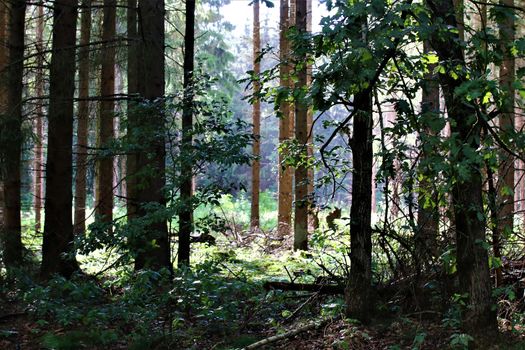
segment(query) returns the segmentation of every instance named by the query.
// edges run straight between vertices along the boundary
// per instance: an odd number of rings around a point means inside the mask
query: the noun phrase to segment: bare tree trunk
[[[500,70],[499,74],[500,84],[505,95],[505,102],[501,108],[503,113],[499,118],[499,125],[503,133],[511,133],[515,132],[515,116],[514,112],[515,96],[515,89],[513,85],[515,78],[515,60],[509,45],[515,40],[514,25],[514,17],[508,16],[500,23],[499,34],[500,32],[500,48],[503,53],[503,59],[499,68]],[[499,210],[497,223],[500,233],[513,231],[514,208],[515,172],[514,166],[515,158],[504,150],[500,150],[499,160],[500,164],[498,171],[498,184],[497,189],[499,194],[498,203]],[[504,6],[511,8],[514,6],[514,0],[502,0],[500,3]],[[495,239],[494,246],[499,246],[501,238],[498,235]],[[498,247],[495,251],[499,251]]]
[[[97,215],[97,220],[109,224],[112,220],[113,198],[113,157],[109,155],[110,151],[111,143],[114,137],[114,110],[115,104],[112,97],[115,91],[115,44],[111,41],[115,39],[116,29],[116,0],[104,0],[103,19],[103,29],[102,40],[105,44],[103,45],[102,52],[101,83],[101,93],[102,99],[98,116],[98,133],[97,146],[106,155],[99,155],[96,165],[97,201],[95,211]]]
[[[2,131],[7,137],[3,141],[1,146],[3,155],[5,175],[4,180],[4,228],[2,236],[2,241],[4,248],[4,261],[7,269],[19,266],[22,262],[21,219],[21,156],[23,139],[22,134],[22,105],[23,83],[24,41],[25,19],[26,1],[17,0],[8,2],[8,9],[7,42],[8,46],[7,89],[6,113],[2,117]]]
[[[142,139],[145,149],[138,153],[136,159],[137,172],[142,173],[140,180],[141,184],[140,188],[136,188],[137,216],[140,217],[148,214],[146,206],[156,205],[165,208],[166,202],[164,193],[165,181],[165,170],[164,103],[160,100],[164,97],[165,89],[164,51],[165,41],[164,18],[165,13],[163,0],[139,0],[139,31],[141,37],[138,43],[138,52],[140,65],[138,65],[138,91],[148,105],[148,115],[137,115],[137,123],[132,125],[132,132],[142,128]],[[172,271],[169,240],[166,218],[160,217],[153,220],[137,243],[138,250],[135,262],[135,270],[145,268],[154,269],[167,268]],[[145,169],[149,170],[144,174]]]
[[[308,230],[310,231],[315,229],[316,212],[315,203],[315,189],[314,185],[315,177],[315,172],[313,167],[308,167],[308,198],[309,202],[308,213]],[[309,107],[307,113],[307,127],[308,133],[307,156],[308,159],[312,159],[314,155],[313,140],[314,140],[313,107]],[[306,0],[307,12],[306,24],[307,28],[306,29],[308,33],[312,33],[312,0]],[[312,82],[312,65],[310,62],[307,66],[307,85],[310,86]]]
[[[128,83],[127,92],[130,97],[127,103],[127,116],[128,120],[127,133],[128,146],[132,146],[136,139],[133,134],[133,130],[132,126],[137,124],[136,107],[136,95],[138,91],[138,59],[137,44],[138,40],[137,23],[137,0],[127,0],[127,34],[128,38],[127,55],[127,81]],[[137,183],[136,174],[137,169],[136,164],[137,161],[135,151],[128,151],[126,159],[126,195],[127,217],[129,221],[136,216],[137,209],[136,196],[136,187]]]
[[[493,308],[492,289],[488,264],[488,253],[482,242],[486,242],[485,231],[486,227],[483,210],[481,167],[481,161],[475,162],[465,159],[466,151],[451,155],[451,162],[461,164],[467,161],[472,165],[468,168],[468,174],[457,178],[453,186],[452,197],[456,227],[457,257],[457,266],[460,285],[460,293],[467,295],[467,307],[464,316],[464,326],[472,335],[491,336],[497,332],[496,313]],[[451,124],[451,133],[457,135],[457,147],[470,149],[474,154],[479,146],[481,131],[481,125],[478,121],[475,109],[463,101],[455,92],[456,88],[466,81],[467,77],[463,75],[455,79],[446,74],[439,74],[439,80],[442,88],[449,117],[455,122]],[[465,59],[460,43],[459,34],[450,33],[445,37],[434,32],[430,42],[441,60],[465,66]],[[452,0],[426,0],[435,21],[441,21],[450,28],[458,28],[455,16],[450,14],[449,8],[453,8]]]
[[[260,100],[257,96],[260,92],[260,85],[258,81],[254,81],[254,95],[256,96],[253,105],[253,132],[255,139],[253,145],[253,155],[255,158],[252,164],[252,188],[250,220],[250,226],[252,230],[258,229],[260,224],[260,211],[259,207],[260,187],[260,143],[261,105]],[[255,0],[253,3],[253,67],[255,76],[260,75],[260,64],[259,57],[261,49],[260,26],[259,14],[260,10],[260,4],[259,0]]]
[[[308,189],[308,170],[306,164],[302,163],[296,167],[295,174],[295,210],[294,233],[294,250],[308,250],[308,210],[309,206]],[[302,146],[302,152],[307,153],[308,134],[307,121],[308,107],[304,96],[299,96],[295,103],[295,135],[297,142]],[[297,1],[296,6],[296,27],[299,32],[306,32],[307,28],[307,10],[306,1]],[[306,53],[296,57],[297,61],[301,63],[301,67],[297,72],[297,79],[296,88],[302,88],[307,86],[307,70],[306,66],[302,64],[307,60]]]
[[[350,273],[345,294],[348,315],[366,323],[370,318],[370,311],[373,304],[370,299],[372,278],[371,263],[372,250],[371,235],[372,174],[373,152],[373,138],[372,134],[373,124],[371,94],[360,94],[354,96],[354,104],[357,111],[354,117],[352,138],[351,142],[353,170],[352,175],[352,199],[350,215],[351,246],[350,255]]]
[[[41,215],[43,199],[43,167],[44,163],[43,150],[43,140],[44,136],[43,129],[43,121],[44,117],[43,104],[43,100],[38,100],[36,107],[36,123],[35,132],[36,140],[34,166],[35,171],[34,178],[34,200],[35,222],[35,232],[39,233],[41,230]],[[44,21],[44,8],[42,4],[37,5],[38,12],[37,12],[36,43],[36,47],[38,52],[37,61],[37,68],[35,82],[36,97],[43,98],[44,94],[44,45],[43,41]]]
[[[0,116],[6,114],[7,108],[7,84],[1,82],[7,82],[7,64],[8,66],[7,42],[7,2],[0,2],[0,74]],[[3,182],[5,175],[4,169],[0,168],[0,235],[3,235],[4,215],[4,191]],[[4,140],[0,139],[0,143],[4,143]],[[3,155],[0,159],[3,161]]]
[[[121,154],[114,156],[113,167],[114,168],[113,175],[113,186],[115,199],[119,202],[119,205],[124,203],[122,201],[125,196],[126,191],[125,187],[126,183],[125,178],[125,159]],[[115,65],[115,92],[116,96],[124,94],[124,86],[122,66],[117,63]],[[121,131],[122,122],[121,115],[122,108],[120,104],[116,104],[115,112],[114,131],[115,139],[120,140],[124,136]]]
[[[293,195],[292,191],[293,181],[293,171],[289,166],[285,165],[284,161],[287,156],[287,152],[280,150],[279,155],[278,184],[278,233],[279,237],[289,236],[292,222],[292,209]],[[280,83],[281,87],[290,87],[289,43],[286,35],[289,25],[289,4],[288,0],[280,0],[280,59],[281,63],[280,68]],[[291,125],[290,120],[294,118],[291,114],[291,106],[289,102],[283,101],[280,105],[279,134],[279,144],[282,145],[292,138],[293,128],[290,130]]]
[[[184,43],[185,47],[184,64],[183,63],[184,75],[184,99],[182,127],[183,132],[181,150],[181,175],[183,179],[180,190],[183,209],[179,215],[179,236],[178,259],[178,266],[189,266],[191,249],[190,244],[190,237],[193,230],[192,213],[193,213],[192,196],[193,162],[191,158],[192,151],[193,115],[193,100],[194,96],[193,89],[194,54],[195,28],[195,0],[186,0],[186,23]]]
[[[73,241],[73,227],[71,211],[72,205],[72,156],[73,124],[73,101],[75,85],[75,54],[77,11],[78,2],[74,0],[63,0],[54,4],[53,17],[53,31],[52,54],[50,69],[50,89],[48,137],[48,153],[46,169],[46,185],[45,218],[42,253],[41,275],[46,279],[56,273],[68,277],[75,271],[79,269],[75,256]]]
[[[74,235],[80,235],[84,234],[86,228],[85,223],[86,220],[87,162],[89,112],[89,80],[90,72],[89,45],[91,34],[91,0],[83,0],[83,11],[81,15],[80,33],[79,66],[78,72],[79,80],[79,90],[77,138],[76,153],[75,197],[74,220]]]

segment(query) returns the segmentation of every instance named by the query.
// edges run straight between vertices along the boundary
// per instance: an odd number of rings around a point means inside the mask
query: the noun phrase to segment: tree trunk
[[[308,167],[308,196],[309,200],[308,205],[308,230],[311,231],[316,229],[315,224],[316,219],[315,196],[315,189],[314,185],[315,177],[315,171],[313,167]],[[314,140],[313,123],[313,107],[309,107],[307,111],[307,128],[308,132],[307,155],[307,159],[312,159],[314,155],[313,140]],[[307,14],[306,24],[308,33],[312,33],[312,0],[306,0]],[[307,87],[311,86],[312,80],[312,63],[307,63]]]
[[[309,206],[308,189],[308,167],[302,160],[296,168],[295,173],[295,210],[294,233],[294,250],[308,250],[308,210]],[[295,102],[295,137],[305,155],[305,157],[307,153],[308,133],[307,122],[308,107],[304,95],[301,93]],[[306,32],[307,27],[306,23],[307,11],[306,1],[297,1],[296,6],[296,27],[299,32]],[[296,88],[301,89],[306,88],[307,82],[307,67],[303,64],[307,59],[306,54],[302,54],[296,57],[297,63],[301,63],[300,68],[297,72],[297,79]]]
[[[284,237],[290,234],[292,219],[292,207],[293,195],[292,191],[293,181],[293,171],[289,166],[285,165],[284,161],[288,154],[284,150],[279,152],[278,185],[278,233],[279,237]],[[280,83],[281,87],[290,87],[289,44],[286,34],[289,28],[289,4],[288,0],[280,0]],[[280,105],[279,134],[279,144],[282,145],[292,138],[293,128],[289,121],[294,118],[291,114],[291,104],[287,101],[283,101]]]
[[[75,56],[77,9],[78,2],[74,0],[63,0],[54,4],[53,17],[53,30],[52,53],[50,68],[50,90],[48,136],[48,154],[46,168],[46,185],[45,218],[42,253],[41,274],[45,279],[56,273],[68,277],[79,268],[75,255],[73,240],[73,228],[71,211],[72,205],[72,174],[73,102],[75,83]]]
[[[138,41],[137,22],[137,0],[127,0],[127,34],[128,38],[127,51],[127,80],[128,84],[127,91],[129,98],[127,104],[127,119],[128,117],[127,133],[128,147],[134,144],[136,137],[133,136],[133,130],[132,126],[137,124],[136,107],[136,95],[138,91],[138,58],[137,45]],[[136,173],[137,170],[136,165],[137,158],[134,150],[129,150],[126,159],[126,197],[127,219],[131,220],[136,217],[137,208],[136,197],[136,184],[137,186]]]
[[[193,111],[193,82],[194,60],[195,22],[195,0],[186,0],[186,23],[184,43],[185,47],[183,68],[184,72],[184,79],[183,83],[184,91],[184,100],[182,122],[182,133],[183,131],[181,150],[181,173],[182,179],[180,191],[181,195],[182,210],[179,215],[179,229],[178,266],[189,266],[190,260],[190,237],[193,230],[192,213],[193,213],[192,196],[193,162],[192,155]]]
[[[164,23],[164,0],[139,0],[139,32],[141,37],[138,43],[139,62],[138,69],[138,92],[148,105],[148,113],[137,115],[137,123],[132,125],[132,131],[141,130],[142,143],[145,148],[137,155],[136,162],[137,172],[142,174],[140,180],[141,186],[136,188],[137,216],[141,217],[151,213],[146,206],[157,205],[159,209],[165,207],[166,201],[164,194],[165,178],[164,102],[160,100],[164,97],[165,88],[164,53],[165,38]],[[143,268],[154,269],[168,268],[172,272],[170,256],[170,249],[166,218],[161,218],[154,217],[138,241],[135,265],[136,271]]]
[[[115,200],[119,206],[126,203],[122,201],[125,196],[126,191],[125,188],[125,158],[120,154],[113,156],[113,166],[114,170],[113,183],[113,188]],[[116,62],[114,67],[115,75],[115,93],[118,97],[124,94],[124,86],[122,66]],[[117,103],[114,118],[114,136],[116,140],[120,140],[126,135],[121,132],[121,127],[122,123],[121,114],[117,112],[120,107]]]
[[[37,61],[37,67],[35,83],[36,96],[41,99],[37,101],[36,110],[36,121],[35,134],[36,140],[34,166],[35,171],[34,178],[34,200],[35,222],[35,232],[40,233],[41,229],[41,215],[43,199],[43,168],[44,164],[43,143],[44,134],[43,129],[43,125],[44,113],[43,109],[44,85],[44,59],[45,54],[43,53],[44,47],[43,37],[44,27],[44,7],[40,3],[38,6],[36,34],[36,47],[38,52]]]
[[[8,59],[7,50],[0,50],[0,116],[5,115],[7,107],[7,84],[1,82],[7,82],[7,70]],[[7,47],[7,7],[5,2],[0,2],[0,47]],[[3,168],[0,168],[0,235],[3,235],[4,215],[4,194],[3,181],[5,176],[5,172]],[[0,144],[4,142],[0,137]],[[0,158],[2,161],[3,154]]]
[[[431,179],[432,173],[431,169],[426,168],[422,170],[423,179],[419,182],[418,207],[418,215],[417,222],[418,230],[415,236],[416,255],[416,266],[420,266],[437,257],[437,251],[436,247],[439,225],[439,215],[437,205],[437,194],[433,189],[433,184]],[[421,111],[425,118],[439,118],[440,108],[439,83],[433,73],[435,65],[429,65],[428,72],[425,77],[425,84],[422,93]],[[430,146],[421,142],[422,150],[420,162],[424,163],[426,159],[433,151]],[[422,132],[431,137],[437,135],[430,127],[426,127]],[[429,53],[431,49],[429,43],[424,41],[424,52]]]
[[[3,231],[4,221],[3,208],[4,196],[4,192],[3,183],[4,182],[0,181],[0,221],[0,233],[4,232]]]
[[[260,99],[257,97],[260,92],[260,83],[256,80],[254,83],[254,92],[255,98],[253,104],[253,132],[255,139],[253,145],[253,155],[255,159],[252,164],[252,188],[250,220],[250,226],[252,231],[258,229],[260,224],[260,212],[259,208],[260,186],[260,122],[261,106]],[[257,78],[260,73],[260,66],[259,57],[261,49],[260,28],[259,11],[260,13],[260,4],[259,0],[255,0],[253,3],[253,64],[254,74]]]
[[[468,295],[467,306],[464,316],[464,327],[473,335],[489,336],[497,332],[496,314],[492,297],[491,283],[488,264],[488,253],[483,243],[485,239],[485,219],[483,213],[482,184],[482,162],[468,159],[465,151],[451,156],[451,162],[455,164],[462,164],[469,163],[468,173],[457,178],[452,188],[452,199],[456,226],[457,256],[457,266],[460,285],[460,293]],[[457,135],[458,148],[470,149],[474,155],[479,146],[481,123],[477,122],[478,117],[474,108],[459,97],[454,93],[456,88],[466,81],[467,77],[463,75],[455,79],[445,74],[439,74],[439,80],[442,88],[449,117],[454,121],[451,125],[451,133]],[[445,37],[435,32],[431,38],[431,44],[442,61],[451,62],[465,66],[465,59],[460,43],[459,33],[449,32],[449,36]],[[452,0],[427,0],[428,5],[435,20],[439,20],[451,28],[457,28],[456,17],[448,10],[453,7]]]
[[[86,212],[87,170],[87,157],[88,137],[89,115],[89,80],[90,70],[89,45],[91,34],[91,0],[83,0],[83,11],[81,15],[80,33],[79,66],[78,72],[79,86],[78,119],[77,134],[76,157],[75,194],[74,223],[74,231],[75,235],[82,235],[85,231]]]
[[[109,154],[112,141],[114,137],[114,102],[113,97],[115,90],[115,43],[111,41],[115,40],[116,28],[116,0],[104,0],[102,41],[104,42],[102,50],[101,85],[101,95],[102,99],[98,116],[98,131],[97,148],[106,154],[97,156],[96,171],[96,196],[97,200],[95,213],[98,221],[109,224],[112,220],[113,198],[113,157]]]
[[[22,131],[22,104],[23,82],[24,43],[25,15],[26,5],[25,1],[16,0],[8,3],[7,45],[8,49],[7,84],[7,97],[6,112],[2,118],[2,130],[7,137],[3,141],[2,150],[3,154],[5,175],[4,182],[4,228],[2,236],[2,241],[4,248],[4,261],[7,268],[19,267],[22,262],[21,219],[21,171]]]
[[[500,48],[503,54],[503,58],[499,68],[500,70],[499,75],[500,85],[505,95],[505,101],[501,108],[503,113],[499,118],[499,123],[502,133],[515,133],[515,117],[514,113],[515,95],[515,89],[513,85],[515,77],[515,60],[510,47],[515,38],[514,27],[515,22],[513,17],[507,17],[499,24],[500,42]],[[504,150],[500,150],[499,161],[500,165],[498,171],[498,191],[499,195],[498,202],[499,211],[497,224],[499,227],[498,231],[501,233],[513,231],[514,208],[515,172],[514,164],[515,158]],[[514,0],[502,0],[501,4],[510,8],[514,7]],[[495,244],[500,245],[500,237],[498,235]]]
[[[351,248],[350,253],[350,273],[345,294],[347,310],[347,315],[365,322],[369,321],[371,307],[374,303],[370,300],[372,279],[371,262],[372,248],[371,237],[372,175],[373,151],[373,138],[372,134],[373,124],[371,94],[355,94],[354,103],[357,111],[354,117],[353,126],[353,133],[351,142],[353,170],[352,175],[352,199],[350,215]]]

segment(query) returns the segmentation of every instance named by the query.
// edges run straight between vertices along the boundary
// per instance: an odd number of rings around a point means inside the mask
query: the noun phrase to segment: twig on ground
[[[311,302],[315,300],[319,294],[319,292],[317,292],[313,294],[297,308],[287,317],[285,319],[283,323],[285,323],[289,322],[294,319],[303,308]]]
[[[245,347],[243,350],[249,350],[256,349],[269,344],[292,337],[296,335],[304,332],[322,327],[331,321],[336,321],[339,317],[335,318],[331,318],[321,319],[323,320],[314,321],[285,333],[277,335],[272,336],[261,340]]]

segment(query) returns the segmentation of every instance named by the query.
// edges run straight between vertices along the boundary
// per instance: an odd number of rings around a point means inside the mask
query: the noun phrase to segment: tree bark
[[[104,98],[100,102],[100,109],[98,115],[98,132],[97,147],[105,153],[97,157],[96,170],[96,196],[97,200],[95,212],[97,216],[97,220],[106,224],[112,222],[113,196],[113,158],[110,154],[111,143],[114,137],[114,101],[111,97],[115,91],[115,47],[113,42],[116,32],[116,0],[104,0],[102,41],[105,43],[102,48],[101,85],[101,96]]]
[[[503,113],[499,118],[499,125],[502,133],[515,133],[515,117],[514,113],[515,95],[515,89],[513,85],[515,78],[515,60],[509,45],[514,41],[515,37],[514,28],[515,22],[513,17],[506,17],[499,25],[500,49],[503,54],[503,58],[499,68],[499,78],[502,89],[505,96],[505,101],[501,108]],[[515,158],[504,150],[500,150],[499,159],[500,165],[498,171],[498,206],[500,209],[498,215],[498,231],[501,233],[513,231],[514,207],[515,173],[515,168],[514,166]],[[514,0],[501,0],[501,4],[510,8],[514,7]],[[499,246],[501,239],[499,235],[495,237],[494,245]],[[499,251],[498,247],[495,251]]]
[[[252,194],[251,199],[250,226],[252,231],[258,229],[260,225],[260,210],[259,206],[260,188],[260,128],[261,104],[258,95],[260,92],[260,84],[258,81],[254,81],[254,92],[255,98],[253,104],[253,134],[255,139],[253,145],[253,153],[254,159],[252,165]],[[259,57],[261,49],[260,26],[259,11],[260,13],[260,4],[259,0],[255,0],[253,3],[253,65],[254,75],[258,78],[260,71],[260,66]]]
[[[156,205],[160,209],[166,206],[166,201],[164,193],[165,179],[165,166],[164,105],[162,100],[165,92],[164,49],[165,42],[164,19],[165,12],[163,0],[139,0],[139,31],[141,35],[138,45],[138,52],[140,65],[138,65],[138,91],[140,95],[148,105],[148,113],[137,115],[137,123],[132,125],[132,131],[141,130],[142,142],[144,149],[137,153],[136,164],[137,172],[141,174],[140,182],[141,186],[136,188],[137,216],[141,217],[150,214],[147,206]],[[138,240],[136,248],[138,249],[135,262],[135,269],[156,269],[167,268],[172,271],[170,255],[170,249],[166,218],[153,218],[143,234]]]
[[[313,167],[308,167],[308,185],[307,189],[309,202],[308,205],[308,230],[311,231],[316,229],[316,225],[315,190],[314,183],[315,185],[315,171]],[[307,152],[307,158],[311,160],[314,156],[314,150],[313,146],[314,142],[314,129],[313,117],[314,113],[313,107],[310,106],[307,111],[307,129],[308,133]],[[307,11],[306,26],[307,33],[312,33],[312,0],[306,0]],[[312,82],[312,63],[307,63],[307,86],[310,87]]]
[[[308,210],[309,206],[308,189],[308,169],[303,159],[299,165],[295,168],[295,206],[294,237],[294,250],[308,250]],[[295,103],[295,137],[301,147],[305,157],[307,154],[308,132],[307,121],[308,107],[304,93],[300,93]],[[297,78],[296,89],[306,89],[307,85],[307,68],[305,63],[307,59],[306,54],[296,55],[296,63],[298,68],[296,72]],[[306,32],[307,27],[306,23],[307,11],[306,1],[297,1],[296,6],[296,27],[299,32]]]
[[[44,177],[43,170],[44,163],[43,144],[43,140],[44,136],[43,127],[44,112],[43,108],[44,86],[44,45],[43,41],[44,23],[44,8],[43,4],[38,4],[36,35],[36,47],[39,54],[37,57],[37,68],[35,80],[35,92],[37,97],[42,99],[37,101],[35,114],[36,120],[35,134],[36,138],[34,166],[35,171],[34,178],[34,200],[35,222],[35,232],[40,233],[41,229],[41,216],[43,200],[43,181]]]
[[[80,33],[79,66],[78,72],[79,86],[78,119],[77,134],[76,157],[75,194],[74,223],[74,235],[83,235],[86,227],[85,223],[86,219],[87,163],[88,136],[89,116],[89,77],[90,73],[89,44],[91,36],[91,0],[82,0],[83,10],[81,16]]]
[[[22,262],[22,253],[23,247],[21,239],[21,157],[23,139],[22,134],[22,106],[23,84],[24,39],[26,2],[19,0],[8,2],[7,8],[8,12],[7,35],[8,61],[7,70],[7,91],[6,111],[2,118],[2,130],[4,137],[2,148],[5,174],[4,183],[4,228],[2,236],[2,241],[4,248],[4,263],[8,269],[18,267]]]
[[[497,332],[496,314],[492,297],[491,283],[488,264],[488,252],[484,245],[485,239],[485,219],[483,213],[482,184],[482,162],[468,159],[465,152],[458,152],[450,156],[453,164],[469,164],[468,174],[455,179],[452,191],[452,198],[456,228],[456,242],[457,266],[460,285],[460,292],[468,296],[467,307],[463,316],[465,328],[473,335],[489,336]],[[442,88],[449,117],[455,122],[451,124],[451,135],[457,135],[458,148],[471,149],[474,155],[479,146],[481,126],[478,121],[475,109],[454,93],[457,87],[466,81],[467,77],[462,75],[455,79],[446,74],[439,74],[439,80]],[[460,43],[459,34],[450,31],[448,36],[444,37],[436,32],[432,35],[430,42],[442,61],[465,65],[465,59]],[[452,0],[426,0],[435,21],[441,21],[450,28],[458,28],[455,16],[449,11],[453,6]]]
[[[45,278],[58,274],[68,277],[79,268],[75,255],[73,240],[73,228],[71,211],[72,205],[72,177],[73,103],[75,84],[75,54],[77,11],[78,2],[74,0],[63,0],[54,4],[53,15],[53,31],[52,54],[50,70],[48,153],[46,168],[46,185],[45,218],[42,253],[41,275]]]
[[[195,0],[186,0],[186,23],[184,43],[185,47],[183,68],[184,72],[184,79],[183,83],[184,91],[184,98],[182,126],[183,132],[181,150],[181,175],[182,179],[180,191],[182,197],[180,197],[183,209],[179,215],[179,231],[178,262],[179,266],[189,266],[190,262],[190,239],[193,228],[192,212],[193,214],[192,195],[193,163],[192,155],[193,113],[193,101],[194,95],[193,90],[195,26]]]
[[[372,302],[370,299],[372,278],[371,263],[372,250],[371,235],[372,175],[373,151],[373,140],[372,131],[373,127],[372,106],[372,98],[370,93],[359,93],[354,96],[354,103],[356,110],[353,123],[353,133],[351,142],[353,171],[352,176],[352,200],[350,214],[351,247],[350,254],[350,274],[347,284],[345,295],[347,310],[347,315],[365,322],[369,321]]]
[[[6,114],[7,102],[7,84],[1,82],[7,82],[7,76],[6,78],[8,60],[7,49],[2,49],[0,52],[0,116]],[[0,47],[5,48],[7,47],[7,7],[5,2],[0,2]],[[0,169],[0,235],[3,234],[4,216],[4,194],[3,181],[5,176],[5,172],[2,166]],[[0,162],[3,162],[3,155],[0,154]],[[5,142],[1,139],[0,137],[0,142]]]
[[[278,178],[278,235],[282,238],[289,235],[292,222],[292,209],[293,195],[292,191],[293,181],[293,171],[289,166],[285,165],[285,159],[288,155],[286,151],[282,149],[278,156],[279,161]],[[288,0],[280,0],[280,76],[280,86],[284,88],[290,88],[289,43],[287,37],[287,32],[290,26],[289,21],[289,4]],[[292,138],[293,128],[290,122],[293,117],[291,114],[292,110],[290,102],[286,101],[282,101],[280,105],[279,134],[279,144],[283,145]]]
[[[127,116],[128,120],[127,129],[127,139],[130,149],[126,157],[126,197],[127,219],[130,220],[135,219],[137,210],[136,195],[136,188],[137,184],[136,175],[137,168],[136,167],[137,158],[133,146],[136,141],[136,137],[134,137],[133,132],[134,131],[132,126],[137,124],[136,108],[136,95],[138,92],[138,61],[137,44],[139,39],[137,29],[137,0],[127,0],[127,34],[128,38],[127,55],[127,80],[128,84],[127,91],[129,98],[127,105]]]

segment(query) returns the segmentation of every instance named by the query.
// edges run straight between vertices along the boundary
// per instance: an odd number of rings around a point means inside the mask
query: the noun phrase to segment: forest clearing
[[[0,5],[0,349],[413,349],[525,349],[525,115],[525,41],[524,2],[517,0],[128,0],[1,0]]]

